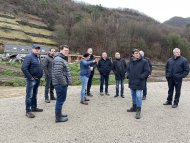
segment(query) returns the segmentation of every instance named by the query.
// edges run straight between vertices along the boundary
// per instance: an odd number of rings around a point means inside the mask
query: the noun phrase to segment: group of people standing
[[[96,66],[100,74],[100,95],[103,96],[104,94],[108,96],[110,95],[108,91],[109,75],[112,70],[115,76],[116,86],[115,98],[119,96],[119,95],[123,98],[125,98],[124,93],[124,88],[125,78],[127,78],[129,87],[131,91],[132,103],[132,107],[126,111],[129,112],[136,112],[136,119],[141,119],[142,100],[146,100],[147,90],[147,79],[151,74],[152,70],[152,66],[150,60],[144,56],[144,52],[137,49],[133,50],[130,58],[128,63],[121,57],[119,52],[115,52],[115,58],[113,61],[108,57],[106,52],[103,52],[99,61],[95,59],[92,48],[89,48],[83,56],[83,58],[80,62],[80,78],[82,83],[81,92],[80,103],[84,105],[88,105],[88,101],[90,101],[87,96],[93,97],[92,93],[90,91],[95,70]],[[22,66],[22,70],[26,78],[26,116],[29,118],[34,118],[35,116],[32,112],[41,112],[44,110],[37,107],[37,98],[38,88],[40,84],[40,79],[43,75],[44,70],[46,83],[44,95],[46,103],[50,103],[50,100],[56,100],[55,111],[55,122],[66,122],[68,119],[67,115],[62,113],[62,107],[66,99],[68,85],[72,84],[71,72],[68,65],[68,61],[69,47],[66,45],[60,45],[60,52],[55,53],[57,49],[51,48],[49,53],[42,62],[40,56],[40,46],[34,44],[32,47],[32,53],[26,56]],[[168,96],[167,100],[163,105],[172,105],[173,108],[177,107],[179,102],[182,80],[184,78],[188,75],[189,71],[189,64],[186,58],[182,57],[180,54],[180,49],[176,48],[173,51],[174,55],[168,61],[166,65],[166,76],[168,83],[169,90],[168,91]],[[176,93],[174,102],[173,106],[172,104],[174,87],[175,87]],[[55,88],[56,94],[56,99],[53,91]],[[48,95],[50,92],[50,98]]]

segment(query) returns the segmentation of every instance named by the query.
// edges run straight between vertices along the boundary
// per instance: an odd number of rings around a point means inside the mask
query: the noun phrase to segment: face
[[[40,55],[40,51],[42,51],[38,48],[33,48],[32,51],[34,54],[39,55]]]
[[[90,48],[86,51],[90,54],[94,53],[93,52],[92,48]]]
[[[89,60],[90,58],[90,54],[87,58],[86,56],[86,60]]]
[[[120,59],[120,53],[115,53],[115,57],[116,59]]]
[[[69,54],[69,49],[64,47],[63,50],[59,51],[65,56],[68,56]]]
[[[56,52],[56,50],[55,49],[51,49],[49,53],[50,53],[50,55],[54,56]]]
[[[107,58],[107,53],[105,52],[102,53],[102,58],[105,59]]]
[[[140,58],[140,54],[137,50],[136,52],[134,52],[133,56],[134,58],[139,59]]]
[[[176,50],[173,52],[175,57],[179,57],[181,55],[180,50]]]

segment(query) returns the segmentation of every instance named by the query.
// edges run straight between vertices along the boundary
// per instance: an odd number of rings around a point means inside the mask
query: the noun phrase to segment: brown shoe
[[[86,105],[87,105],[89,104],[85,101],[81,101],[80,103]]]
[[[26,115],[28,118],[35,118],[35,115],[31,112],[27,112]]]

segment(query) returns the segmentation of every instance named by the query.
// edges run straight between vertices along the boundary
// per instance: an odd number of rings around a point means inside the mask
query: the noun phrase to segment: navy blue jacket
[[[169,59],[168,60],[166,66],[166,78],[175,78],[177,80],[181,80],[181,79],[186,77],[189,73],[189,64],[186,58],[185,58],[181,56],[177,57],[176,59],[173,57],[172,57]]]
[[[84,76],[89,77],[91,73],[90,66],[93,65],[93,61],[88,61],[84,59],[80,61],[80,76]]]
[[[124,59],[115,59],[113,62],[113,64],[112,69],[115,75],[115,79],[118,80],[120,80],[125,79],[125,75],[127,67],[127,65]]]
[[[105,61],[103,58],[101,58],[98,63],[98,66],[97,67],[100,74],[101,75],[109,75],[112,68],[112,64],[110,59],[107,58]]]
[[[29,55],[25,56],[22,66],[22,68],[21,69],[27,79],[32,80],[30,79],[35,78],[40,79],[43,75],[43,67],[41,61],[39,57],[33,53],[30,53],[32,54],[27,54]]]
[[[129,88],[135,90],[143,90],[145,86],[145,82],[147,77],[149,76],[150,72],[150,68],[148,64],[148,61],[144,59],[141,58],[137,60],[134,60],[132,57],[127,67],[127,71],[129,82]]]

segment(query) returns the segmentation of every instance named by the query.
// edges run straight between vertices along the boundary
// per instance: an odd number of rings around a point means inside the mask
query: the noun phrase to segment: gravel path
[[[148,83],[148,96],[146,101],[143,101],[142,118],[139,120],[134,119],[135,113],[127,113],[125,110],[131,106],[131,99],[129,91],[126,84],[125,93],[126,99],[118,98],[114,98],[115,90],[114,86],[109,86],[110,90],[111,96],[104,96],[102,97],[98,96],[99,86],[92,86],[92,92],[95,96],[91,98],[90,104],[86,106],[79,104],[79,99],[80,87],[70,87],[68,91],[68,97],[63,109],[63,111],[69,115],[69,121],[65,123],[61,123],[55,124],[54,117],[54,108],[55,102],[51,102],[50,104],[44,103],[44,99],[42,95],[43,91],[43,87],[40,87],[38,106],[44,109],[44,112],[35,114],[37,118],[29,119],[25,116],[25,107],[24,102],[25,88],[0,87],[0,143],[76,143],[190,143],[190,113],[189,115],[190,107],[190,87],[189,89],[190,82],[188,81],[183,83],[182,93],[180,103],[178,108],[172,110],[171,106],[163,106],[162,103],[166,100],[167,90],[167,83],[163,82],[152,83]],[[9,96],[19,96],[20,97],[4,98]]]

